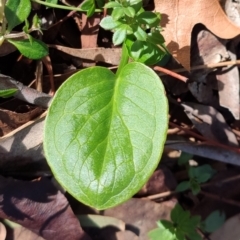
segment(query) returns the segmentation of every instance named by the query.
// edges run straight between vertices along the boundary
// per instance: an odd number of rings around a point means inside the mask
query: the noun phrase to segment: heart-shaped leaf
[[[160,159],[166,137],[166,133],[168,122],[168,106],[163,87],[159,78],[153,70],[140,63],[130,63],[123,68],[118,77],[108,69],[101,67],[94,67],[83,70],[70,77],[58,90],[49,109],[45,124],[44,137],[44,149],[47,160],[57,180],[71,194],[80,201],[98,209],[105,209],[119,204],[128,199],[138,191],[149,178],[157,166]]]

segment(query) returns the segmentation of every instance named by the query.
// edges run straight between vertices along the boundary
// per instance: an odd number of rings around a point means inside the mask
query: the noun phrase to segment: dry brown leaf
[[[183,106],[188,117],[192,122],[194,126],[204,137],[229,146],[238,147],[238,142],[234,133],[233,133],[231,128],[229,127],[224,118],[223,115],[214,108],[213,107],[190,102],[186,102],[180,105],[182,105]]]
[[[190,70],[190,49],[191,35],[192,29],[196,24],[200,23],[204,25],[213,33],[219,37],[225,39],[230,39],[240,34],[240,28],[233,24],[227,17],[223,11],[220,5],[218,0],[200,0],[196,1],[188,0],[155,0],[155,11],[162,13],[162,19],[161,24],[164,30],[163,34],[165,38],[167,47],[171,53],[186,69]]]
[[[238,214],[227,220],[223,226],[211,235],[211,239],[214,240],[223,240],[228,239],[235,240],[239,240],[240,230],[239,226],[240,222],[240,214]]]
[[[15,222],[32,231],[47,240],[58,240],[62,239],[67,240],[92,240],[82,229],[77,218],[75,216],[66,198],[54,185],[48,178],[43,178],[30,182],[11,179],[0,176],[0,206],[1,204],[0,213],[0,217]]]

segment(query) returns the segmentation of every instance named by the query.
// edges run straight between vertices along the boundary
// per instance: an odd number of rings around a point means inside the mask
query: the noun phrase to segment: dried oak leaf
[[[166,43],[168,49],[175,58],[188,70],[190,69],[190,51],[191,33],[193,28],[196,24],[200,23],[204,25],[214,34],[220,38],[226,39],[230,39],[235,37],[240,34],[240,27],[238,27],[227,18],[220,5],[218,0],[199,0],[195,1],[189,0],[155,0],[155,11],[162,13],[162,19],[161,24],[163,28],[163,35],[165,39]]]
[[[67,240],[91,240],[82,229],[77,219],[73,213],[67,200],[63,194],[58,190],[54,186],[49,179],[45,178],[32,182],[9,179],[0,176],[0,218],[11,220],[27,228],[47,240],[58,240],[62,239]]]

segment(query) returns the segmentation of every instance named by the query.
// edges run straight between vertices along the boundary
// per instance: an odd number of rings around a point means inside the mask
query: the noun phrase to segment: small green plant
[[[0,33],[0,44],[1,46],[5,40],[12,44],[25,56],[32,59],[40,59],[48,54],[48,50],[47,45],[42,42],[32,37],[30,33],[34,31],[40,31],[39,18],[35,15],[32,20],[32,26],[30,27],[27,19],[30,13],[31,9],[31,4],[30,0],[0,0],[0,22],[2,25]],[[25,26],[23,27],[23,31],[19,33],[12,33],[13,28],[23,23],[25,21]],[[25,38],[27,39],[17,40],[17,38]]]
[[[189,211],[184,211],[182,207],[177,203],[175,207],[171,212],[171,221],[161,220],[157,222],[158,228],[152,230],[147,234],[151,240],[158,240],[162,239],[167,240],[184,240],[188,239],[193,240],[201,240],[203,239],[199,233],[198,233],[197,229],[201,229],[201,231],[209,233],[213,232],[219,228],[223,224],[225,220],[225,214],[221,214],[219,211],[215,211],[208,216],[203,222],[200,216],[191,216]]]
[[[188,165],[188,162],[191,158],[193,156],[186,153],[182,153],[182,154],[178,161],[179,165],[181,165],[185,164],[188,169],[188,173],[189,179],[188,181],[184,181],[178,184],[176,191],[182,192],[183,191],[187,191],[185,190],[191,189],[192,193],[195,195],[197,195],[201,190],[201,184],[206,182],[217,172],[208,164],[203,164],[205,165],[195,167],[191,166]]]
[[[111,15],[104,18],[100,24],[103,28],[114,31],[113,40],[114,45],[122,44],[122,57],[116,74],[104,67],[93,67],[82,70],[69,78],[58,90],[51,104],[45,121],[44,140],[44,150],[49,165],[56,178],[63,187],[77,199],[85,204],[98,209],[105,209],[119,204],[133,196],[145,183],[158,165],[163,150],[168,124],[168,105],[163,86],[157,74],[145,64],[153,64],[161,60],[165,53],[164,46],[164,40],[160,32],[160,14],[144,11],[141,0],[116,0],[105,5]],[[87,1],[81,6],[87,10],[89,15],[92,14],[91,1]],[[129,62],[130,57],[133,62]]]

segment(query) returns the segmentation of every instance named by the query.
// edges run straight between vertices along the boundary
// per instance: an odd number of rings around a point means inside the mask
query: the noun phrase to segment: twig
[[[209,64],[201,65],[194,66],[190,68],[190,71],[194,71],[204,69],[208,69],[222,67],[238,65],[240,65],[240,60],[236,60],[232,61],[229,61],[217,63],[213,63]],[[187,72],[189,71],[184,68],[179,68],[181,69],[174,69],[170,71],[177,73],[182,72]],[[163,75],[167,75],[165,74],[160,74],[160,76]]]
[[[153,200],[160,199],[158,198],[163,198],[176,194],[180,193],[179,192],[173,191],[165,191],[167,192],[163,192],[161,193],[148,196],[146,198]]]
[[[15,80],[9,76],[8,76],[1,74],[0,75],[0,88],[1,90],[5,90],[15,88],[19,89],[18,90],[15,94],[14,97],[21,100],[28,102],[28,103],[36,105],[44,108],[48,108],[52,99],[53,98],[49,95],[42,92],[38,92],[37,90],[30,88]]]
[[[218,195],[215,195],[215,194],[203,191],[201,191],[201,194],[205,195],[205,196],[213,199],[216,200],[229,204],[239,207],[240,207],[240,203],[239,201],[231,200],[233,199],[228,199]]]
[[[172,70],[169,70],[165,68],[163,68],[159,66],[155,66],[152,68],[156,71],[163,72],[165,76],[166,75],[169,75],[182,81],[186,83],[188,80],[188,78],[183,76],[179,74],[178,74]],[[160,73],[159,76],[161,75]]]
[[[191,136],[192,136],[200,140],[204,141],[205,144],[207,144],[211,145],[216,146],[227,149],[228,150],[236,151],[236,152],[240,153],[240,152],[239,148],[231,147],[232,146],[227,146],[218,142],[214,141],[215,140],[210,140],[194,132],[177,125],[177,124],[170,122],[169,121],[169,125],[175,128],[179,128],[181,130],[185,132]]]

